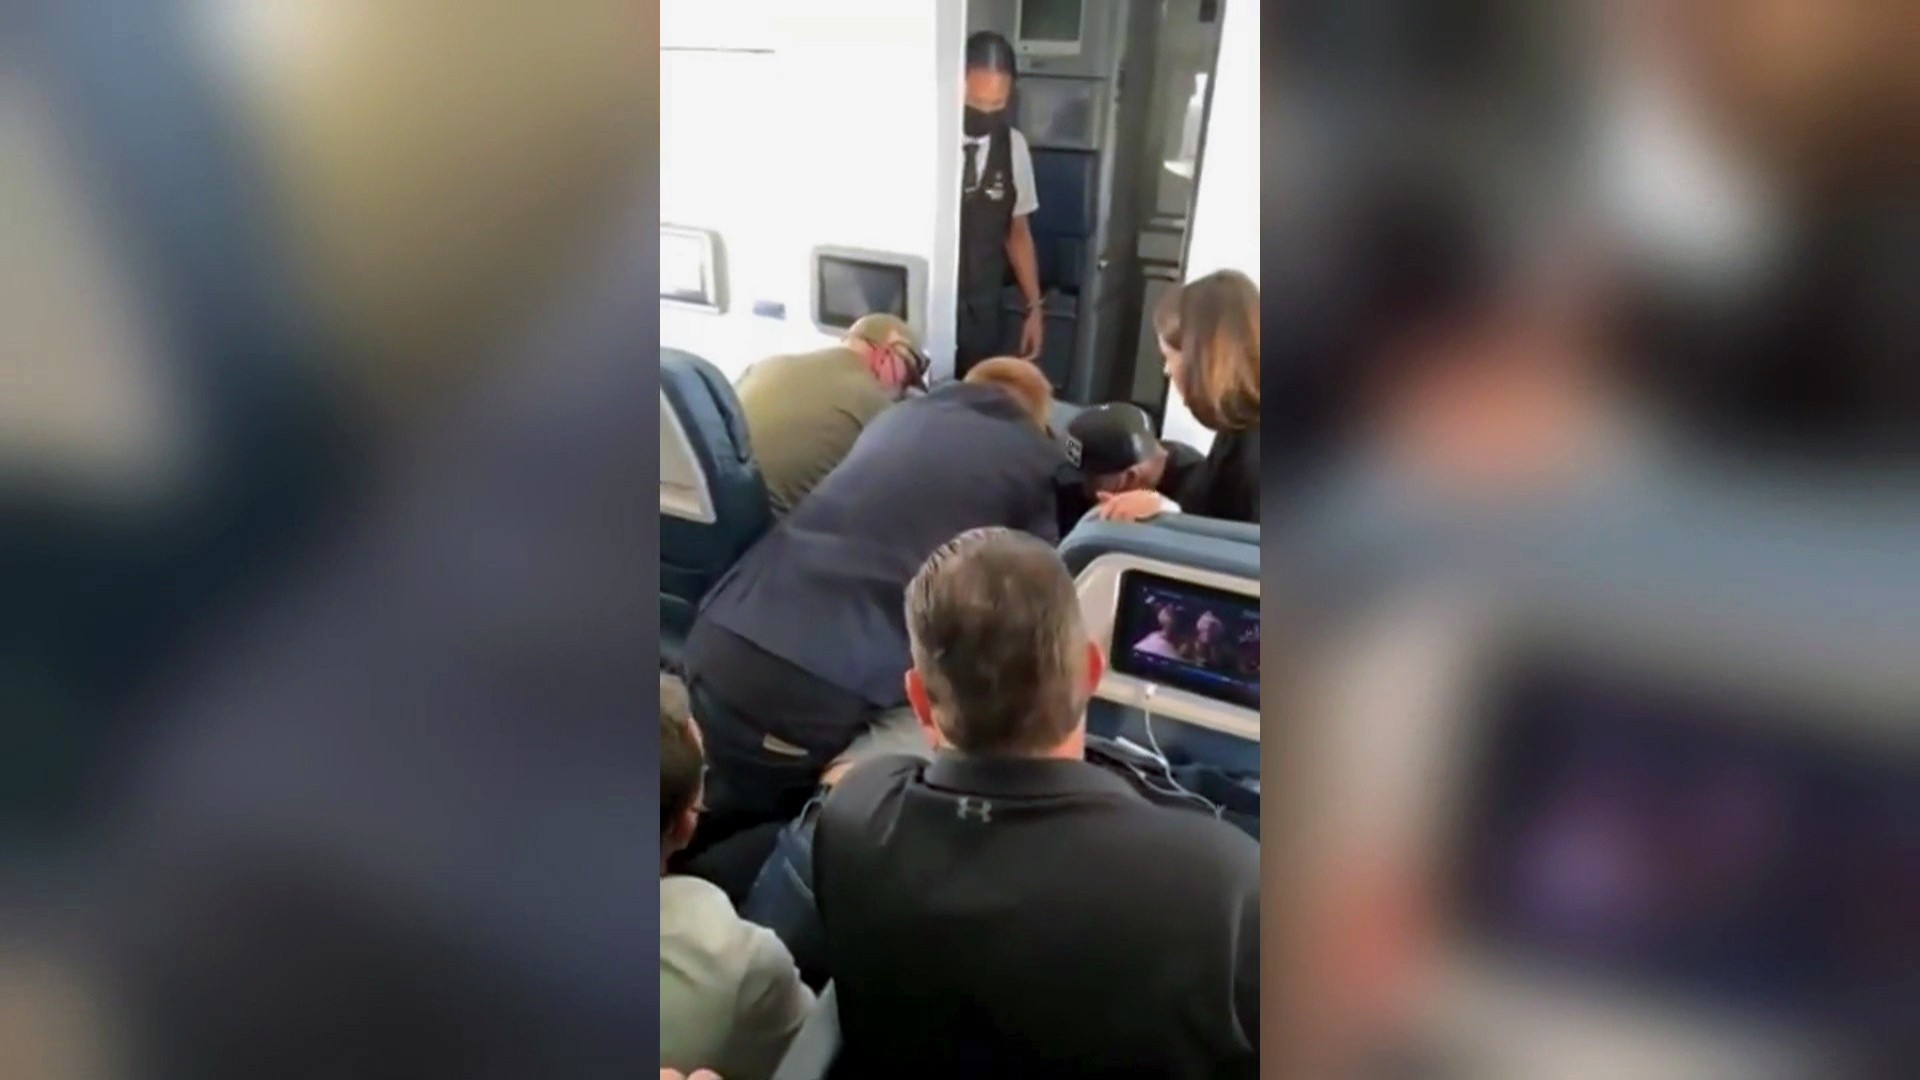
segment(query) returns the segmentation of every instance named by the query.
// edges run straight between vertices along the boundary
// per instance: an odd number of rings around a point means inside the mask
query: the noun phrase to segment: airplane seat
[[[843,1045],[834,986],[830,982],[822,993],[813,1011],[790,1045],[773,1075],[773,1080],[824,1080],[830,1073]]]
[[[1221,817],[1259,839],[1259,713],[1228,701],[1206,704],[1190,697],[1178,709],[1163,696],[1161,708],[1143,709],[1133,678],[1111,671],[1087,711],[1088,735],[1147,748],[1166,763],[1176,784],[1215,806]],[[1231,581],[1258,583],[1261,556],[1257,529],[1235,523],[1173,516],[1139,524],[1085,520],[1059,546],[1061,557],[1075,577],[1090,632],[1103,640],[1116,632],[1126,575],[1132,569],[1179,578],[1184,571],[1223,577]]]
[[[1057,432],[1064,432],[1072,422],[1087,406],[1056,399],[1050,407],[1049,422],[1050,426]]]
[[[662,661],[672,667],[705,593],[771,525],[766,489],[751,450],[745,418],[733,388],[715,366],[696,355],[673,349],[660,350],[661,425],[660,508]]]
[[[1167,515],[1153,519],[1153,524],[1179,532],[1199,536],[1211,537],[1234,542],[1258,545],[1260,541],[1260,528],[1258,524],[1182,513]]]
[[[1086,150],[1035,148],[1031,151],[1039,206],[1029,223],[1036,238],[1084,241],[1094,234],[1096,226],[1094,195],[1097,185],[1098,155]],[[1068,275],[1059,280],[1046,283],[1077,291],[1079,285],[1077,264]]]
[[[1259,539],[1257,526],[1182,515],[1171,515],[1143,523],[1120,523],[1090,519],[1082,522],[1062,542],[1058,551],[1071,572],[1078,577],[1096,558],[1110,554],[1122,554],[1235,577],[1259,580]]]

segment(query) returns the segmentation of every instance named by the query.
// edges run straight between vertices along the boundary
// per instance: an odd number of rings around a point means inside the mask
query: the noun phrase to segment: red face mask
[[[918,388],[923,385],[926,366],[920,353],[905,344],[877,345],[868,343],[864,347],[864,355],[870,372],[882,385],[896,389]]]
[[[884,386],[895,387],[899,382],[899,366],[898,359],[891,348],[868,342],[861,345],[860,350],[872,377]]]

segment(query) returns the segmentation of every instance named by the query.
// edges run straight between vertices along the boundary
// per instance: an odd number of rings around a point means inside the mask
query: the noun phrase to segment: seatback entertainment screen
[[[1466,831],[1463,913],[1474,930],[1509,947],[1620,979],[1645,980],[1722,1002],[1870,1021],[1913,1016],[1920,993],[1920,775],[1911,759],[1820,736],[1820,723],[1768,722],[1672,691],[1543,669],[1515,682],[1494,718]]]
[[[1258,598],[1138,571],[1125,571],[1121,576],[1111,663],[1117,672],[1173,687],[1236,706],[1259,708],[1260,615]]]
[[[823,254],[817,258],[819,317],[823,325],[841,328],[851,327],[858,319],[870,313],[888,313],[905,320],[910,318],[908,297],[909,277],[907,267],[895,264]]]

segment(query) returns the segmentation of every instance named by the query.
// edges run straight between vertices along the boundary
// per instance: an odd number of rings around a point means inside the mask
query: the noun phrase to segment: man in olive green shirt
[[[892,314],[869,314],[854,324],[839,345],[808,353],[772,357],[750,367],[735,387],[745,417],[750,441],[776,517],[783,517],[844,458],[861,432],[872,419],[925,377],[925,365],[908,326]]]

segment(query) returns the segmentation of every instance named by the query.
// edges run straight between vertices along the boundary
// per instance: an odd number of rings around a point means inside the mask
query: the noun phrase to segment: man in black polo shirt
[[[1032,1076],[1253,1076],[1257,1074],[1258,847],[1245,833],[1207,816],[1154,806],[1117,776],[1084,761],[1084,711],[1103,664],[1082,623],[1073,581],[1051,547],[1033,538],[998,528],[968,531],[935,552],[909,586],[905,608],[913,665],[904,680],[913,711],[940,748],[930,765],[913,758],[880,758],[855,767],[825,800],[815,840],[815,884],[845,1040],[845,1065],[853,1075],[933,1077]]]

